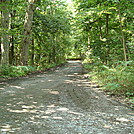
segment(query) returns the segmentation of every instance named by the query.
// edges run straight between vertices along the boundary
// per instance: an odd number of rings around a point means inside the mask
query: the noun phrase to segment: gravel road
[[[56,68],[57,69],[34,75],[31,75],[27,77],[16,80],[11,80],[7,82],[1,82],[0,85],[0,134],[134,134],[134,111],[118,102],[113,100],[109,97],[105,95],[100,91],[96,85],[86,79],[82,67],[81,63],[78,61],[69,61],[65,66]]]

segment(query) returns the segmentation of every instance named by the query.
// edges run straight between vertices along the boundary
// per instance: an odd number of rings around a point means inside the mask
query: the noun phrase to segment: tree
[[[93,52],[88,55],[90,57],[91,55],[96,57],[101,60],[99,60],[99,61],[110,66],[115,63],[119,61],[123,61],[127,62],[129,60],[127,59],[132,60],[133,38],[132,40],[133,32],[133,25],[132,27],[133,21],[132,17],[133,1],[131,0],[129,1],[125,0],[119,1],[121,0],[95,0],[97,1],[89,0],[88,1],[82,0],[74,0],[77,9],[76,20],[77,18],[76,24],[78,29],[82,31],[79,35],[82,39],[83,35],[87,38],[85,40],[85,38],[81,40],[81,45],[84,41],[85,43],[84,47],[86,46]],[[86,50],[85,48],[85,52],[89,50]],[[79,23],[79,28],[78,26]],[[76,40],[77,41],[80,39]]]
[[[1,28],[2,32],[0,32],[1,39],[0,42],[1,46],[0,50],[0,54],[2,50],[2,58],[5,54],[9,56],[10,54],[10,60],[5,60],[6,62],[8,61],[10,65],[38,65],[42,66],[44,64],[59,64],[60,62],[65,60],[65,56],[71,47],[69,47],[70,43],[70,20],[71,16],[64,1],[58,0],[25,0],[27,1],[22,0],[18,0],[17,2],[14,0],[10,0],[10,4],[6,4],[6,6],[4,5],[5,1],[6,0],[1,0],[1,6],[0,4],[1,9],[4,8],[8,7],[7,9],[9,13],[8,14],[8,22],[8,28],[4,28],[4,27],[1,23]],[[8,45],[2,45],[5,41],[3,41],[3,37],[7,37]],[[5,53],[5,49],[3,49],[3,46],[9,47],[6,51],[8,54]],[[5,9],[4,10],[3,14],[1,11],[1,15],[2,17],[4,12],[6,12],[7,13]],[[36,6],[36,10],[34,10],[35,8]],[[1,19],[4,20],[6,19]],[[7,23],[2,23],[5,24]]]
[[[32,27],[32,23],[34,11],[34,6],[35,0],[28,0],[28,2],[25,18],[24,27],[24,31],[22,40],[21,45],[21,64],[23,65],[27,65],[28,63],[28,56],[29,46],[32,42],[31,43],[32,39],[31,37],[32,35],[32,29],[31,31]]]
[[[9,28],[9,7],[10,1],[8,0],[2,0],[0,1],[1,7],[1,25],[2,29],[1,38],[1,65],[8,65],[9,63],[9,32],[8,34]]]
[[[70,32],[70,14],[67,10],[67,8],[65,4],[61,1],[57,0],[52,1],[48,0],[46,2],[42,1],[38,6],[37,4],[37,9],[34,14],[33,26],[34,46],[34,55],[33,57],[32,53],[30,50],[30,55],[32,55],[32,59],[31,61],[33,64],[33,58],[34,56],[34,63],[37,65],[43,65],[56,63],[57,64],[65,60],[65,56],[68,48],[69,48],[69,42],[68,40]],[[31,49],[33,48],[31,45]]]

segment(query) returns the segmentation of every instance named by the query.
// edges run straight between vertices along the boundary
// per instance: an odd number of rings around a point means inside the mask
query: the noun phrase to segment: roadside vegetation
[[[34,66],[10,66],[4,65],[6,66],[0,66],[0,78],[13,78],[11,77],[15,78],[23,76],[26,76],[33,73],[38,72],[39,72],[49,69],[56,67],[65,63],[65,62],[65,61],[58,64],[52,64],[48,63],[50,64],[45,64],[42,66],[36,66],[38,67]]]
[[[26,76],[27,74],[36,70],[36,68],[29,66],[1,66],[0,69],[1,73],[0,71],[0,78],[4,78],[15,77]]]
[[[83,63],[84,67],[89,73],[88,72],[89,78],[92,82],[93,82],[97,83],[101,88],[103,90],[106,92],[107,92],[108,95],[118,97],[123,100],[123,101],[127,103],[132,107],[134,108],[134,73],[134,68],[132,64],[128,66],[127,67],[125,63],[120,64],[115,67],[110,67],[101,63],[97,62],[98,63],[89,63],[85,61]]]

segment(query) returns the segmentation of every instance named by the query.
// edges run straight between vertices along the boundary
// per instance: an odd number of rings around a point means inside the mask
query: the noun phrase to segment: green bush
[[[0,77],[4,78],[11,77],[15,77],[24,76],[30,73],[31,72],[33,72],[39,70],[43,70],[51,68],[61,64],[65,62],[62,62],[58,64],[52,63],[45,63],[41,66],[34,67],[30,66],[10,66],[4,65],[6,66],[0,66]]]
[[[25,76],[27,74],[36,70],[36,68],[29,66],[10,66],[4,65],[6,66],[0,66],[0,76],[3,77],[14,77]]]
[[[124,95],[128,97],[130,97],[134,96],[134,66],[132,64],[128,66],[125,65],[127,64],[122,64],[118,65],[115,67],[111,67],[111,68],[105,65],[103,65],[99,63],[90,64],[86,63],[84,66],[87,70],[92,71],[92,79],[94,79],[98,81],[102,86],[103,84],[104,89],[110,92],[112,93],[110,94]]]

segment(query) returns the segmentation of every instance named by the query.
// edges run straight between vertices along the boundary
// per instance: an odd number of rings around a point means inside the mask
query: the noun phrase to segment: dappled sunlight
[[[2,134],[6,134],[7,132],[12,133],[16,132],[15,131],[20,129],[20,127],[16,128],[13,128],[13,126],[8,124],[4,124],[6,125],[0,126],[0,129],[1,127],[0,132]]]
[[[39,118],[44,119],[49,119],[51,117],[49,116],[42,116]]]
[[[57,95],[59,94],[59,91],[54,90],[50,89],[40,89],[45,92],[47,91],[47,93]]]
[[[73,73],[74,75],[78,75],[78,73]]]
[[[82,114],[80,113],[74,112],[69,109],[70,108],[59,106],[61,105],[51,104],[46,106],[47,107],[47,111],[46,109],[45,113],[49,113],[58,112],[56,111],[61,112],[66,112],[76,114]]]
[[[45,91],[49,91],[53,89],[45,88],[40,90]]]
[[[47,109],[45,112],[45,114],[51,114],[56,112],[56,110],[52,109]]]
[[[113,107],[116,109],[114,110],[119,110],[119,107],[117,106]]]
[[[24,101],[21,101],[16,103],[18,105],[25,104],[25,102]]]
[[[70,67],[81,67],[81,61],[80,60],[76,60],[72,61],[74,60],[70,61],[72,60],[68,61],[69,64],[67,65]]]
[[[22,108],[28,109],[32,109],[37,107],[34,105],[26,106],[28,105],[22,105]]]
[[[47,81],[49,82],[54,82],[56,80],[51,80],[53,79],[49,80]]]
[[[54,108],[55,106],[55,104],[50,104],[52,105],[48,105],[47,108]]]
[[[16,94],[14,93],[12,93],[8,96],[16,96]]]
[[[73,77],[76,75],[70,74],[64,76]]]
[[[9,86],[12,88],[22,89],[26,89],[25,88],[18,86]]]
[[[116,118],[116,121],[123,122],[130,122],[132,120],[122,117],[120,118]]]
[[[31,95],[27,95],[24,97],[31,99],[33,99],[33,96]]]
[[[36,113],[37,111],[38,110],[34,110],[26,109],[18,110],[6,109],[10,112],[17,113]]]
[[[64,118],[60,117],[51,117],[54,119],[58,120],[62,120]]]
[[[38,102],[33,101],[33,104],[37,104]]]
[[[13,106],[12,105],[11,103],[9,103],[5,105],[9,106]]]
[[[61,107],[56,110],[60,111],[64,111],[63,112],[70,110],[69,109],[65,107]]]
[[[58,95],[60,93],[57,91],[49,91],[50,94],[53,94]]]
[[[54,105],[56,104],[52,104],[47,106],[47,111],[46,109],[45,114],[50,114],[54,113],[58,111],[59,112],[65,112],[69,111],[69,109],[65,107],[61,107]]]
[[[68,111],[68,113],[76,115],[84,115],[84,114],[72,111]]]
[[[65,83],[73,83],[73,80],[65,80],[64,84]]]
[[[22,105],[21,107],[19,106],[21,108],[15,109],[7,108],[7,111],[14,113],[35,113],[38,111],[34,108],[38,107],[34,105]],[[20,103],[16,103],[19,104],[24,104],[22,102]],[[14,105],[14,107],[19,107],[16,105]],[[11,106],[11,105],[10,104],[10,106]]]
[[[83,83],[89,85],[87,84],[91,84],[92,83],[88,81],[84,81]]]

